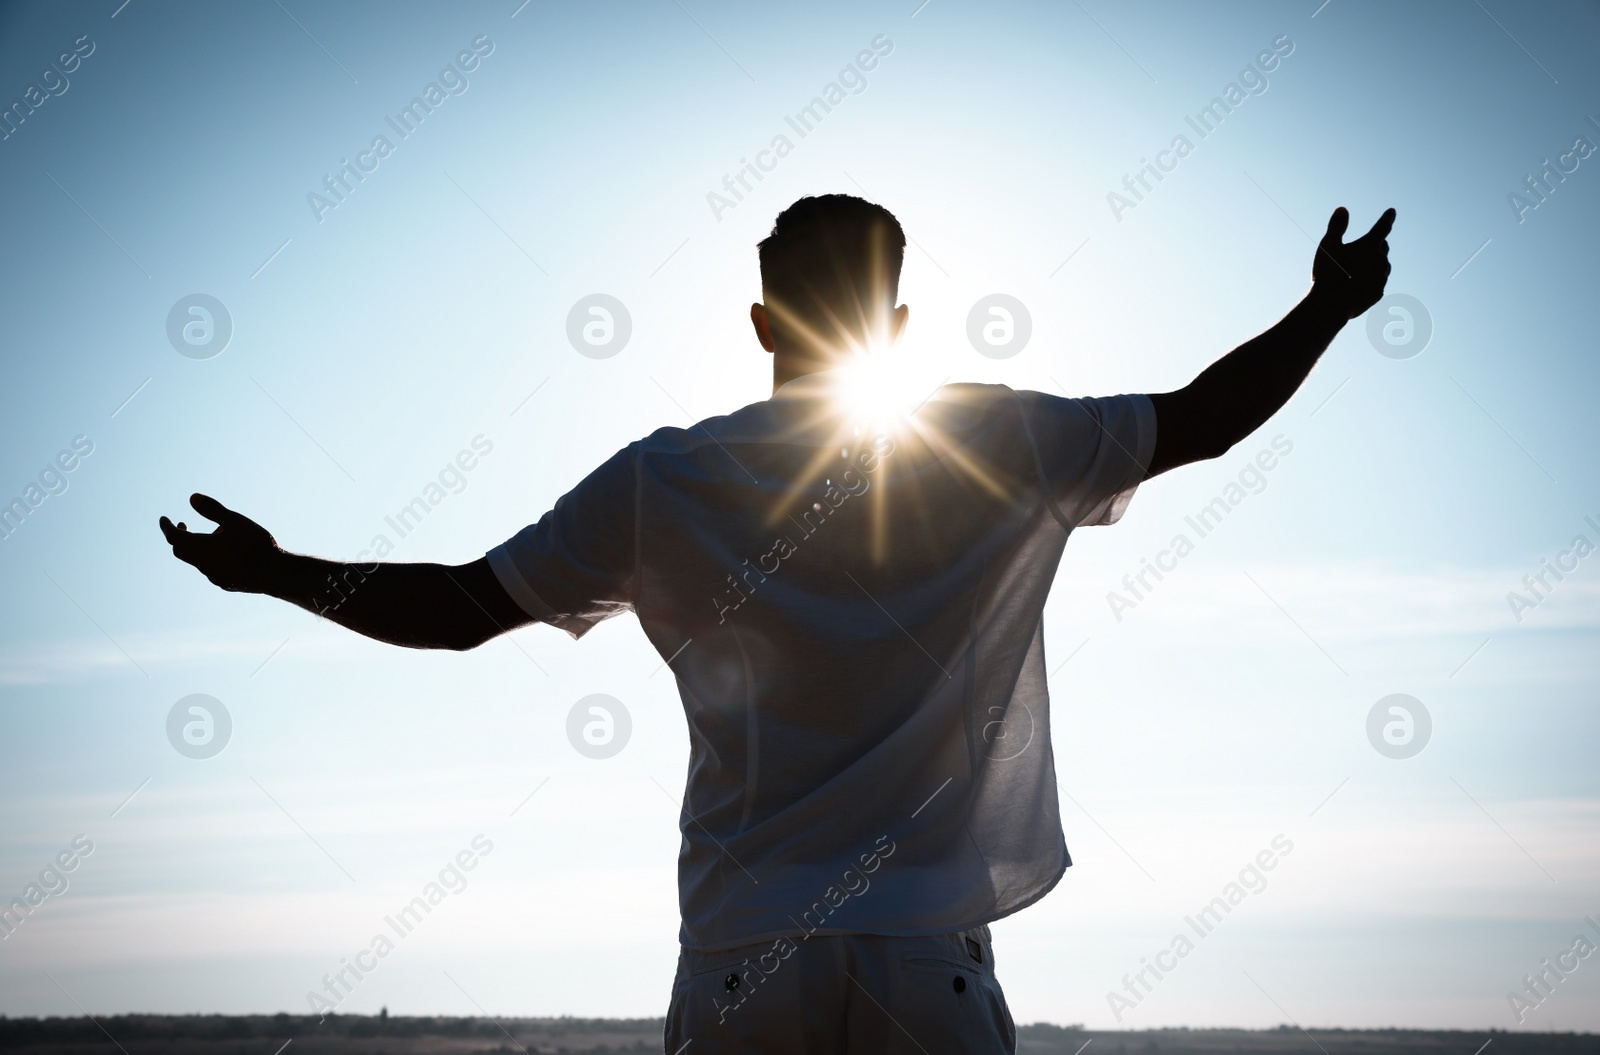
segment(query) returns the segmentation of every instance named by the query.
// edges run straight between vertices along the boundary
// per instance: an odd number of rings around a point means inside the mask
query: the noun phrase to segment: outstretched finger
[[[1335,209],[1330,217],[1325,235],[1322,244],[1341,244],[1349,222],[1349,211],[1342,206]]]
[[[246,519],[241,515],[229,509],[215,499],[200,493],[191,494],[190,504],[198,512],[209,519],[221,524],[236,523]]]
[[[1386,239],[1393,227],[1397,214],[1395,209],[1391,207],[1384,212],[1363,238]]]
[[[197,537],[188,531],[185,524],[181,523],[175,525],[166,517],[161,517],[160,522],[161,529],[175,556],[186,563],[195,564]]]

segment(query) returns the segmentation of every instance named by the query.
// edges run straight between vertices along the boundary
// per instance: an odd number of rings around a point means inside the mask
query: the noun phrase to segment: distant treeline
[[[302,1036],[367,1038],[378,1037],[418,1037],[485,1038],[506,1042],[505,1032],[566,1033],[662,1033],[665,1019],[503,1018],[449,1017],[330,1014],[325,1017],[279,1013],[272,1015],[176,1015],[134,1014],[88,1018],[79,1017],[11,1018],[0,1014],[0,1047],[70,1043],[107,1043],[108,1035],[120,1042],[191,1040],[204,1041],[280,1040]]]
[[[237,1016],[132,1014],[91,1018],[0,1018],[0,1049],[30,1049],[29,1055],[108,1055],[148,1055],[169,1050],[194,1055],[445,1055],[519,1055],[533,1049],[588,1052],[659,1050],[664,1019],[511,1018],[330,1015],[326,1017],[282,1014]],[[1162,1028],[1140,1031],[1087,1031],[1082,1025],[1035,1024],[1018,1026],[1018,1055],[1076,1055],[1090,1039],[1099,1055],[1342,1055],[1600,1055],[1600,1035],[1537,1032],[1313,1029],[1284,1025],[1268,1030]]]
[[[1600,1055],[1600,1035],[1584,1033],[1551,1033],[1443,1030],[1311,1028],[1282,1024],[1268,1030],[1168,1027],[1139,1031],[1087,1031],[1080,1025],[1060,1026],[1040,1023],[1018,1026],[1018,1055],[1052,1055],[1056,1052],[1075,1053],[1091,1038],[1099,1055],[1335,1055],[1502,1055]]]

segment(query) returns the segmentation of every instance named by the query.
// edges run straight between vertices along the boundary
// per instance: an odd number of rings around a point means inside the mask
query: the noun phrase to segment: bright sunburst
[[[925,393],[919,391],[913,378],[914,372],[906,369],[901,356],[886,348],[868,348],[854,357],[838,371],[836,398],[852,422],[879,428],[892,427],[911,412]]]

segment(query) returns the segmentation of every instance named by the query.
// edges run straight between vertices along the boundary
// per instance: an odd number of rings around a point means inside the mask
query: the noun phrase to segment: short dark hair
[[[768,237],[758,243],[763,297],[778,327],[792,332],[807,327],[830,344],[867,338],[875,317],[884,319],[895,306],[906,239],[898,219],[886,208],[851,195],[831,194],[801,198],[779,214]]]

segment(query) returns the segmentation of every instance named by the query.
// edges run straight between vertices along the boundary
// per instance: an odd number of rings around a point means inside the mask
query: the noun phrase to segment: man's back
[[[805,931],[935,935],[982,924],[1026,906],[1051,889],[1068,863],[1057,813],[1040,617],[1070,526],[1114,521],[1148,465],[1155,421],[1145,396],[1071,401],[999,386],[949,385],[904,419],[856,422],[838,396],[838,374],[813,374],[784,385],[774,398],[684,430],[665,428],[619,452],[532,526],[489,555],[496,575],[527,610],[559,613],[548,621],[580,635],[597,620],[630,607],[677,677],[693,739],[679,868],[684,944],[704,950]],[[885,870],[865,880],[863,859],[882,860]]]
[[[1068,865],[1054,789],[1041,612],[1070,529],[1117,520],[1137,483],[1183,464],[1220,456],[1284,405],[1343,326],[1383,295],[1392,208],[1362,237],[1345,243],[1349,212],[1335,209],[1314,257],[1311,291],[1282,319],[1171,393],[1072,401],[994,386],[950,386],[898,420],[854,422],[839,368],[866,368],[904,332],[909,309],[896,301],[906,235],[887,209],[843,194],[796,201],[759,245],[764,300],[749,309],[758,343],[773,359],[775,398],[685,430],[663,429],[610,458],[536,524],[467,565],[345,564],[284,552],[264,527],[203,494],[190,497],[194,510],[220,524],[208,534],[161,517],[160,528],[175,553],[224,589],[273,594],[373,638],[411,647],[467,649],[534,620],[580,635],[600,619],[631,609],[679,681],[692,739],[679,864],[683,936],[664,1037],[666,1049],[849,1052],[1013,1052],[1016,1034],[998,982],[988,923],[1044,896]],[[758,1011],[739,1011],[759,991]]]

